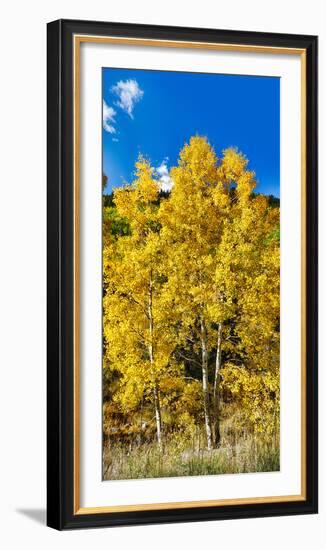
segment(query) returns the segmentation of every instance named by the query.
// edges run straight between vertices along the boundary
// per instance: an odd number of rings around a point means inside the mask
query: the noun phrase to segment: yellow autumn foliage
[[[107,409],[107,424],[120,414],[123,426],[130,425],[129,434],[138,433],[140,438],[149,433],[163,451],[165,440],[184,441],[198,430],[205,435],[207,449],[220,445],[220,426],[236,408],[240,411],[241,423],[252,433],[276,433],[279,426],[279,287],[280,283],[279,208],[270,206],[268,198],[255,193],[255,174],[248,169],[248,160],[234,148],[224,150],[220,159],[205,138],[196,135],[182,148],[177,166],[171,169],[172,189],[168,196],[161,196],[159,182],[148,160],[140,157],[136,165],[135,180],[129,185],[116,189],[113,198],[117,216],[128,224],[128,230],[114,235],[106,225],[103,252],[103,308],[104,370],[107,398],[115,407]]]

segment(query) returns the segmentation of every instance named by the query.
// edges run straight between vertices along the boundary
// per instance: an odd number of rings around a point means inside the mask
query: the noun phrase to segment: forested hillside
[[[196,136],[180,152],[178,164],[170,172],[173,183],[171,192],[162,192],[154,170],[145,158],[139,157],[133,182],[103,197],[103,479],[114,479],[279,470],[279,290],[280,260],[279,199],[255,193],[255,177],[243,155],[233,148],[223,151],[219,159],[207,139]]]

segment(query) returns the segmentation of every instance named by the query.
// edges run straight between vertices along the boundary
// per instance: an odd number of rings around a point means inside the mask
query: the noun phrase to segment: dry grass
[[[117,444],[105,447],[103,455],[103,480],[110,480],[187,476],[279,471],[280,466],[279,459],[279,437],[254,436],[250,435],[239,439],[231,445],[223,439],[220,448],[209,451],[200,448],[197,440],[184,442],[182,451],[173,440],[166,442],[163,453],[159,452],[156,443],[146,443],[142,445],[125,447]]]

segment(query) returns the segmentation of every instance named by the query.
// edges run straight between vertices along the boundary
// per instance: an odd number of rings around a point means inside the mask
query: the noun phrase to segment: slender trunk
[[[213,397],[214,419],[214,446],[218,447],[220,443],[220,387],[219,389],[220,381],[221,357],[222,331],[223,325],[221,321],[218,326],[218,332],[217,345],[216,358],[215,369],[214,382]]]
[[[148,348],[149,352],[150,365],[153,379],[153,390],[154,402],[155,414],[156,426],[157,440],[160,451],[163,449],[162,442],[162,424],[159,391],[154,371],[154,360],[153,339],[154,325],[152,307],[152,296],[153,292],[152,273],[151,271],[150,276],[148,299],[148,308],[149,330],[149,335],[150,335]]]
[[[210,411],[209,389],[208,378],[208,363],[207,340],[207,333],[205,325],[203,318],[201,318],[201,337],[202,363],[202,384],[203,392],[204,410],[205,426],[207,442],[207,446],[208,450],[212,450],[212,433]]]
[[[154,388],[154,396],[155,414],[156,426],[157,436],[157,440],[160,451],[164,450],[163,449],[162,436],[162,428],[161,413],[160,404],[159,391],[157,386],[155,383]]]

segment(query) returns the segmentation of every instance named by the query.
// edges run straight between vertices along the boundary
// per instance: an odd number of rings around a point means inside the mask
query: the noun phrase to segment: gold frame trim
[[[74,307],[74,432],[74,514],[79,515],[152,510],[201,508],[213,506],[228,506],[232,505],[306,501],[306,480],[306,359],[306,49],[278,47],[244,45],[187,41],[147,39],[88,35],[73,35],[73,100],[74,150],[73,160],[74,212],[74,295],[73,299]],[[183,48],[277,54],[300,55],[301,69],[301,493],[297,495],[256,497],[232,499],[223,499],[200,501],[122,505],[97,507],[80,507],[80,349],[79,345],[80,331],[80,305],[79,301],[80,289],[80,154],[80,47],[81,43],[95,43],[177,48]]]

